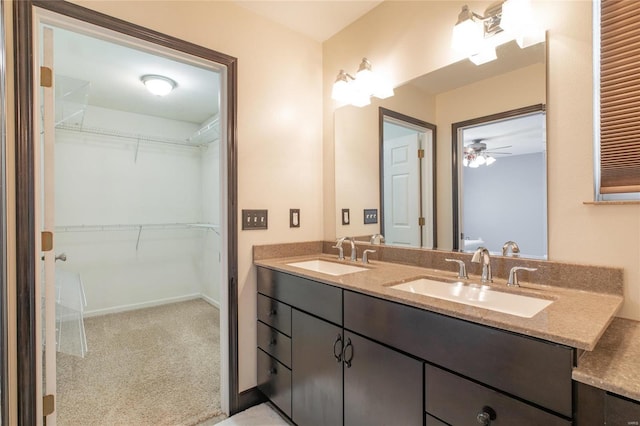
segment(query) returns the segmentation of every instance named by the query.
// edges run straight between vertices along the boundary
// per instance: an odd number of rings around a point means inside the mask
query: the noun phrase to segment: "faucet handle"
[[[344,242],[345,237],[342,237],[338,239],[335,246],[332,246],[332,248],[338,249],[338,260],[344,260],[344,250],[342,246],[343,240]]]
[[[370,239],[370,244],[372,244],[377,245],[385,242],[384,236],[381,234],[373,234]]]
[[[446,258],[445,261],[450,262],[454,262],[458,264],[459,266],[458,278],[461,279],[468,279],[468,276],[466,270],[466,266],[463,260],[454,259],[448,258]]]
[[[364,264],[368,264],[369,262],[368,257],[368,253],[375,253],[376,251],[377,250],[367,249],[363,251],[362,258],[362,263]]]
[[[511,268],[508,279],[507,284],[509,286],[519,287],[519,282],[517,272],[521,270],[531,271],[529,272],[537,271],[537,268],[521,267],[517,267],[517,266]]]

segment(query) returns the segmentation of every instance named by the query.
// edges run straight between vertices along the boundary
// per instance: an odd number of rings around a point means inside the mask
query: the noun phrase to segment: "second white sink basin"
[[[531,318],[551,304],[554,301],[493,290],[489,286],[474,284],[465,284],[461,282],[450,283],[421,278],[413,281],[391,286],[391,288],[432,297],[470,305],[527,318]]]
[[[318,259],[319,260],[314,260],[291,263],[287,264],[288,266],[292,266],[312,271],[335,276],[343,275],[367,270],[367,268],[341,263],[332,262]]]

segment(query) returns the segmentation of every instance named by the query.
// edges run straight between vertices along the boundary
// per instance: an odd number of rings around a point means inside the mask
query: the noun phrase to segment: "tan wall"
[[[239,309],[239,386],[241,391],[256,385],[256,285],[255,270],[252,266],[252,245],[257,244],[316,240],[322,237],[321,121],[322,108],[321,85],[321,44],[271,22],[230,2],[198,1],[112,1],[76,2],[86,7],[238,58],[238,213],[241,209],[264,208],[269,209],[269,229],[265,231],[239,231],[238,247]],[[289,208],[301,208],[301,228],[289,228]]]
[[[612,206],[596,206],[582,204],[593,199],[593,117],[591,1],[534,1],[535,12],[548,30],[548,94],[547,98],[548,126],[548,165],[549,257],[554,260],[621,267],[625,270],[625,302],[620,316],[640,320],[640,205]],[[458,60],[450,49],[451,30],[461,6],[468,3],[472,11],[483,12],[488,2],[446,1],[404,2],[389,1],[383,3],[359,20],[323,44],[324,94],[324,121],[323,146],[326,161],[324,166],[325,238],[334,238],[335,218],[333,171],[333,111],[335,106],[330,99],[330,89],[339,68],[356,67],[361,57],[367,56],[374,65],[388,71],[395,86]]]

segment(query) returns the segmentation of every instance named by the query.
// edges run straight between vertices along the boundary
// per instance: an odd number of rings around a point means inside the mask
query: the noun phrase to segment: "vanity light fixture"
[[[158,75],[143,75],[140,79],[143,83],[149,92],[157,96],[165,96],[177,87],[177,83],[173,80],[167,77],[162,76]]]
[[[332,88],[332,99],[344,104],[349,104],[360,107],[369,105],[371,96],[383,99],[393,96],[394,92],[390,84],[378,74],[373,72],[371,64],[367,58],[363,58],[355,77],[343,70],[339,72]]]
[[[463,6],[453,30],[452,41],[452,48],[462,53],[478,66],[496,59],[496,47],[514,39],[522,49],[545,40],[544,31],[538,28],[535,24],[531,7],[530,0],[503,0],[489,6],[482,15],[470,11],[467,5]]]

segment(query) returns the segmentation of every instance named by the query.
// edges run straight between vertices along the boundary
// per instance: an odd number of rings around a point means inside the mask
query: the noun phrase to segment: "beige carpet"
[[[85,325],[89,351],[84,359],[58,352],[57,369],[58,387],[57,418],[59,426],[83,425],[135,426],[154,425],[194,425],[220,415],[219,311],[202,299],[85,319]]]

